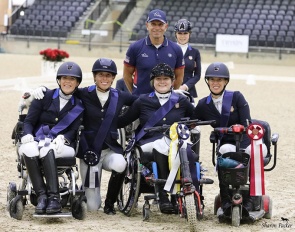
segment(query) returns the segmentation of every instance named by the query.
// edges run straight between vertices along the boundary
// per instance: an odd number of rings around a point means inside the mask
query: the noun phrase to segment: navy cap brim
[[[149,20],[146,22],[159,21],[160,21],[166,24],[167,22],[166,21],[162,19],[155,18],[150,20]]]

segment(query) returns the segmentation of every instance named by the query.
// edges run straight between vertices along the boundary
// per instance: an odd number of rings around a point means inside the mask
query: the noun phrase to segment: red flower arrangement
[[[68,58],[69,58],[69,54],[66,51],[58,49],[52,49],[48,48],[48,49],[43,50],[38,53],[43,56],[43,60],[55,62],[63,61],[63,59]]]

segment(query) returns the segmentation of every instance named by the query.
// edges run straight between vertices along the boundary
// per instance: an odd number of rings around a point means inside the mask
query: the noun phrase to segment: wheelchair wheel
[[[84,196],[83,196],[79,198],[76,198],[73,200],[71,209],[73,217],[76,219],[81,220],[85,219],[87,211],[86,197]]]
[[[234,206],[232,212],[231,221],[232,219],[232,226],[238,227],[240,226],[240,222],[241,218],[240,215],[240,207],[238,206]]]
[[[120,192],[118,198],[118,206],[119,210],[127,216],[131,215],[133,210],[137,204],[138,194],[139,196],[140,184],[141,177],[140,162],[140,152],[139,148],[135,147],[130,153],[126,155],[127,165],[127,169],[123,184]]]
[[[13,199],[14,198],[15,198],[17,194],[16,189],[17,189],[16,187],[16,183],[12,182],[10,182],[7,188],[7,209],[9,212],[11,202]]]
[[[9,208],[9,212],[11,217],[17,219],[17,220],[21,220],[23,216],[24,208],[22,197],[19,195],[16,196],[16,197],[12,199],[9,205],[10,206]]]
[[[187,218],[189,225],[190,231],[193,232],[197,231],[198,230],[197,219],[197,207],[199,206],[195,204],[199,204],[195,200],[194,194],[190,194],[185,196],[185,203]]]
[[[215,196],[214,205],[214,215],[217,215],[218,208],[222,207],[221,206],[220,194],[219,196],[219,194]]]
[[[118,143],[122,145],[120,146],[124,147],[122,148],[125,149],[126,143],[126,133],[125,128],[121,128],[119,129],[118,130],[119,137],[118,139]]]
[[[271,219],[272,217],[272,201],[269,196],[265,195],[263,195],[262,198],[262,207],[260,208],[264,209],[265,213],[265,215],[263,217],[267,219]]]

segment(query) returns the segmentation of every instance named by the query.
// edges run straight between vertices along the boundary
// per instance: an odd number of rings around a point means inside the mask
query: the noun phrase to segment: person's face
[[[173,82],[171,78],[167,76],[162,76],[158,77],[155,77],[154,80],[154,89],[159,93],[167,93],[171,89]]]
[[[190,33],[188,32],[176,32],[176,38],[178,42],[178,43],[183,45],[188,43],[189,41]]]
[[[228,80],[224,78],[214,77],[212,77],[208,79],[208,82],[210,90],[214,93],[217,94],[221,92],[227,84],[228,82]]]
[[[78,81],[75,77],[69,76],[62,76],[60,79],[60,87],[65,94],[72,94],[75,89],[75,88],[79,86],[79,82]]]
[[[156,20],[146,23],[146,26],[150,36],[154,39],[157,39],[162,38],[168,27],[168,24],[166,24],[160,21]]]
[[[96,72],[94,76],[94,81],[99,89],[106,90],[110,88],[112,84],[115,77],[112,73],[106,72]]]

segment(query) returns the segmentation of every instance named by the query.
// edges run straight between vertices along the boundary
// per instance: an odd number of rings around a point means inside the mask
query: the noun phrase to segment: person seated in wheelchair
[[[175,77],[173,69],[168,65],[164,63],[160,63],[153,68],[150,75],[150,83],[154,91],[150,93],[141,95],[132,105],[124,115],[119,118],[119,126],[123,127],[138,119],[141,122],[135,136],[135,142],[140,145],[143,152],[142,162],[144,160],[149,162],[154,161],[157,163],[159,179],[167,179],[169,174],[168,157],[170,140],[171,139],[159,131],[155,132],[144,132],[144,128],[156,126],[171,125],[175,122],[180,121],[184,118],[191,117],[193,114],[194,107],[184,95],[177,93],[172,89]],[[174,207],[168,197],[168,195],[163,186],[159,186],[159,206],[162,213],[170,213],[174,211]],[[151,160],[147,157],[149,153],[152,154]]]
[[[201,120],[216,120],[214,127],[229,127],[235,124],[241,124],[246,128],[251,121],[250,110],[248,103],[240,91],[229,91],[225,89],[230,79],[230,74],[226,65],[220,62],[216,62],[209,65],[205,73],[205,81],[207,84],[210,91],[209,96],[200,99],[194,111],[194,118]],[[226,153],[236,151],[235,140],[233,135],[223,135],[218,144],[218,157]],[[224,212],[231,207],[231,199],[228,185],[224,183],[218,172],[221,202],[221,206]],[[245,150],[246,153],[250,154],[251,148],[249,139],[247,135],[244,135],[241,142],[240,147]],[[243,205],[248,211],[252,211],[254,207],[253,203],[255,198],[248,195],[244,200]],[[265,144],[263,144],[263,156],[267,156],[267,148]]]
[[[21,139],[21,144],[19,148],[19,154],[23,157],[27,171],[31,180],[34,190],[37,196],[37,204],[35,210],[36,214],[53,214],[61,211],[58,176],[56,163],[55,159],[63,157],[75,157],[76,138],[77,132],[82,121],[84,108],[80,99],[74,93],[82,81],[82,72],[78,64],[71,62],[65,62],[60,67],[57,72],[56,78],[59,88],[54,89],[46,92],[43,100],[33,100],[24,121],[23,132]],[[43,172],[46,182],[44,183]]]
[[[80,160],[80,170],[83,187],[87,200],[87,209],[90,211],[97,211],[101,206],[101,193],[100,193],[102,169],[112,172],[109,182],[104,208],[104,213],[111,215],[116,213],[114,206],[123,182],[125,174],[126,162],[123,156],[123,149],[117,140],[118,138],[117,123],[119,115],[123,106],[132,104],[137,97],[125,92],[117,90],[111,87],[117,74],[117,66],[113,60],[106,58],[99,58],[93,64],[92,69],[94,85],[83,88],[78,88],[76,92],[77,96],[81,99],[85,107],[85,111],[83,117],[83,124],[84,128],[81,133],[79,147],[77,156]],[[48,91],[41,87],[35,90],[37,98],[42,98],[43,91]]]

